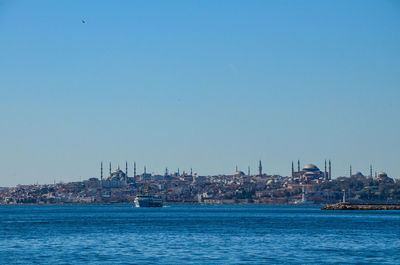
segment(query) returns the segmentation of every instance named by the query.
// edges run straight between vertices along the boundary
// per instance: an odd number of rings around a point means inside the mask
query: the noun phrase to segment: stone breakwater
[[[322,208],[322,210],[400,210],[400,204],[363,204],[343,203],[337,203],[335,204],[327,205]]]

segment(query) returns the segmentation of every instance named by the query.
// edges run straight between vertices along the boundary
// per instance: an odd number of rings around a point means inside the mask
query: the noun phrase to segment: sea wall
[[[327,205],[322,208],[322,210],[400,210],[400,205],[398,204],[362,204],[342,203],[337,203],[335,204]]]

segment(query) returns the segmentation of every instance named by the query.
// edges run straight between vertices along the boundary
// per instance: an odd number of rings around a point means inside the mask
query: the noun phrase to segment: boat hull
[[[136,197],[135,201],[134,202],[136,207],[162,207],[163,205],[163,203],[161,199],[155,198],[148,196],[150,197],[145,196],[147,197]]]

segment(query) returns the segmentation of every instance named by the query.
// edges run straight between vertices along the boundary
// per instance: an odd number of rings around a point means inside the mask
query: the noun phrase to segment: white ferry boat
[[[162,199],[158,198],[153,197],[155,196],[149,195],[149,185],[147,185],[146,191],[146,195],[137,195],[134,201],[136,207],[162,207],[163,205]]]
[[[161,199],[159,198],[155,198],[154,196],[148,195],[137,195],[134,201],[136,207],[162,207],[163,205],[163,203]]]

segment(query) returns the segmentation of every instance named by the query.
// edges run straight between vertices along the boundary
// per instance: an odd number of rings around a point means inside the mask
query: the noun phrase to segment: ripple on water
[[[125,206],[18,206],[14,207],[0,207],[0,264],[28,263],[53,264],[133,264],[169,264],[173,263],[194,264],[258,264],[262,263],[285,264],[327,264],[336,263],[357,264],[361,263],[384,264],[395,264],[400,258],[400,212],[330,212],[320,211],[318,207],[265,206],[172,206],[159,209],[144,209]]]

